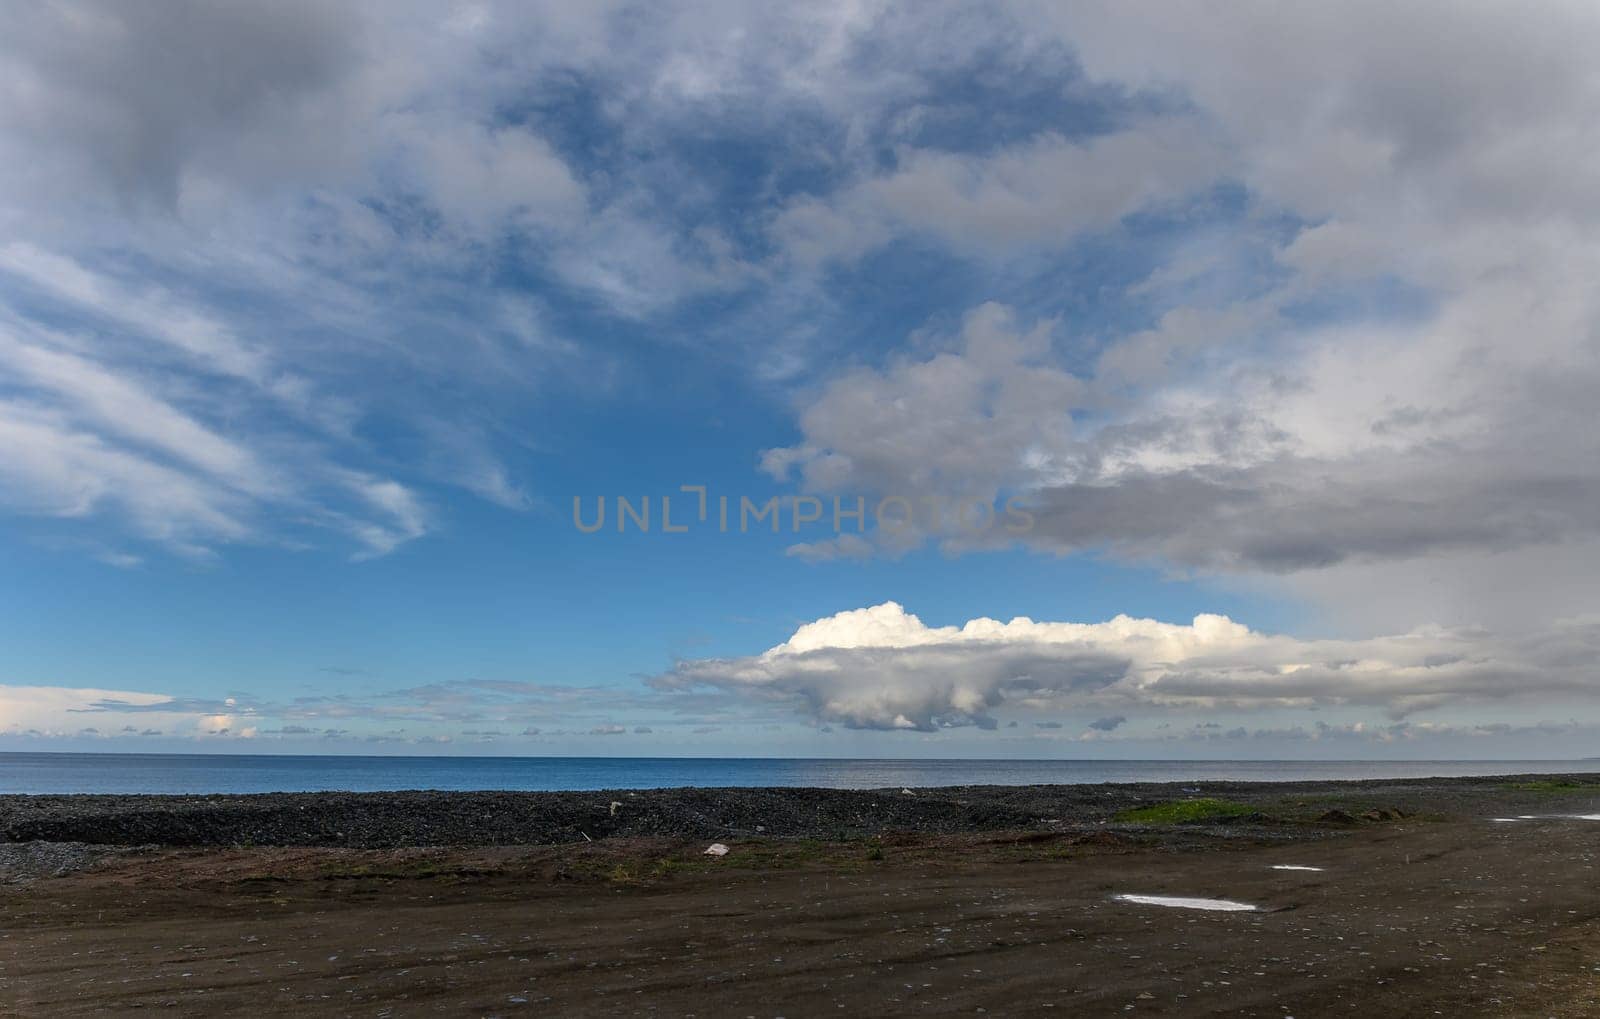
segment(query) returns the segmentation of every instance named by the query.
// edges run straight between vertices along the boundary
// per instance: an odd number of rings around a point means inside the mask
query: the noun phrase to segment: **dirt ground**
[[[91,869],[0,889],[0,1010],[20,1016],[120,1014],[151,1008],[181,1015],[431,1015],[804,1016],[923,1015],[1600,1016],[1600,822],[1553,816],[1530,820],[1404,819],[1307,840],[1206,839],[1176,842],[1081,832],[892,837],[864,842],[740,841],[724,859],[701,856],[702,843],[623,839],[561,847],[365,851],[321,848],[159,849],[113,855]],[[1224,897],[1260,906],[1256,912],[1212,912],[1121,903],[1121,893]],[[1275,863],[1322,867],[1321,872],[1273,870]]]

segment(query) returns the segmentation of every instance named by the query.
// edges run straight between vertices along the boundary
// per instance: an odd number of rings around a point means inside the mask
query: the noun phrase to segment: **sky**
[[[1041,758],[1569,758],[1600,753],[1600,437],[1593,398],[1600,380],[1600,9],[1589,3],[1038,3],[115,3],[9,5],[0,52],[0,663],[0,751]]]

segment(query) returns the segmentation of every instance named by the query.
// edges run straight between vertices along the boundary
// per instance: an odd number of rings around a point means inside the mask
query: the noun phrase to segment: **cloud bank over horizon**
[[[791,706],[817,723],[869,729],[930,732],[969,725],[992,730],[1008,717],[1098,713],[1090,731],[1114,732],[1128,717],[1109,713],[1156,709],[1170,713],[1334,707],[1375,708],[1397,722],[1421,711],[1508,702],[1561,703],[1600,696],[1591,663],[1600,646],[1600,620],[1574,621],[1553,626],[1535,638],[1506,640],[1484,631],[1429,628],[1391,636],[1346,640],[1310,640],[1256,632],[1222,615],[1200,615],[1189,626],[1121,616],[1099,623],[1039,622],[1021,617],[1005,622],[979,617],[959,626],[929,627],[897,603],[889,602],[804,623],[789,640],[757,655],[735,659],[687,659],[651,682],[664,691],[708,687]]]
[[[1600,728],[1578,719],[1600,694],[1591,664],[1600,652],[1600,620],[1568,620],[1532,637],[1505,638],[1482,630],[1429,628],[1383,637],[1320,641],[1259,632],[1223,616],[1205,613],[1186,625],[1122,616],[1095,623],[975,618],[959,625],[931,627],[896,603],[888,602],[804,623],[785,641],[755,656],[680,660],[673,669],[631,689],[481,680],[282,699],[244,694],[209,699],[136,691],[0,685],[0,734],[15,747],[131,741],[164,750],[284,749],[325,752],[461,752],[530,753],[569,750],[594,737],[625,737],[655,750],[687,747],[716,732],[753,728],[826,746],[834,729],[935,739],[933,746],[961,751],[975,734],[994,734],[1017,753],[1078,745],[1081,753],[1164,752],[1270,754],[1308,743],[1353,753],[1412,745],[1463,755],[1475,745],[1518,746],[1531,757],[1540,746],[1581,748]]]

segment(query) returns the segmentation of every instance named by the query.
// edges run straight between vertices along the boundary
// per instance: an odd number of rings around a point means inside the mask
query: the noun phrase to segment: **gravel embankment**
[[[0,843],[0,884],[25,884],[41,878],[56,877],[92,867],[108,855],[113,855],[119,851],[103,846],[91,846],[78,843],[61,843],[42,841],[14,843]]]
[[[1484,810],[1517,794],[1504,792],[1515,777],[1476,778],[1307,783],[1208,783],[1202,788],[1178,784],[1003,786],[861,791],[806,788],[741,788],[574,792],[455,792],[297,793],[191,796],[84,795],[58,796],[0,795],[0,842],[50,841],[113,845],[295,845],[385,848],[405,846],[555,844],[610,837],[716,838],[725,836],[834,839],[900,831],[940,834],[1028,828],[1043,824],[1094,825],[1110,821],[1119,809],[1205,794],[1262,806],[1266,813],[1292,802],[1389,804],[1438,813]],[[1570,776],[1587,784],[1598,776]]]

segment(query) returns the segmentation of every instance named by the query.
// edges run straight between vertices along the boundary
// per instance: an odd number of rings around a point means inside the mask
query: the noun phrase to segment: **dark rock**
[[[552,792],[504,791],[425,791],[180,795],[0,795],[0,843],[34,840],[128,846],[338,846],[354,848],[467,845],[549,845],[612,837],[662,837],[724,842],[739,838],[864,838],[895,833],[934,835],[1039,829],[1086,833],[1111,825],[1119,812],[1138,806],[1181,799],[1186,782],[934,787],[903,796],[899,786],[875,790],[800,788],[670,788]],[[1550,776],[1488,776],[1480,777],[1298,782],[1207,782],[1207,794],[1250,805],[1252,812],[1230,823],[1172,826],[1195,838],[1290,836],[1296,825],[1261,813],[1285,802],[1364,802],[1381,804],[1376,819],[1395,820],[1409,816],[1389,802],[1427,803],[1430,813],[1486,815],[1515,778],[1550,780]],[[1345,810],[1332,808],[1316,818],[1325,826],[1354,826],[1361,822]],[[1334,833],[1301,828],[1302,837],[1328,837]]]

